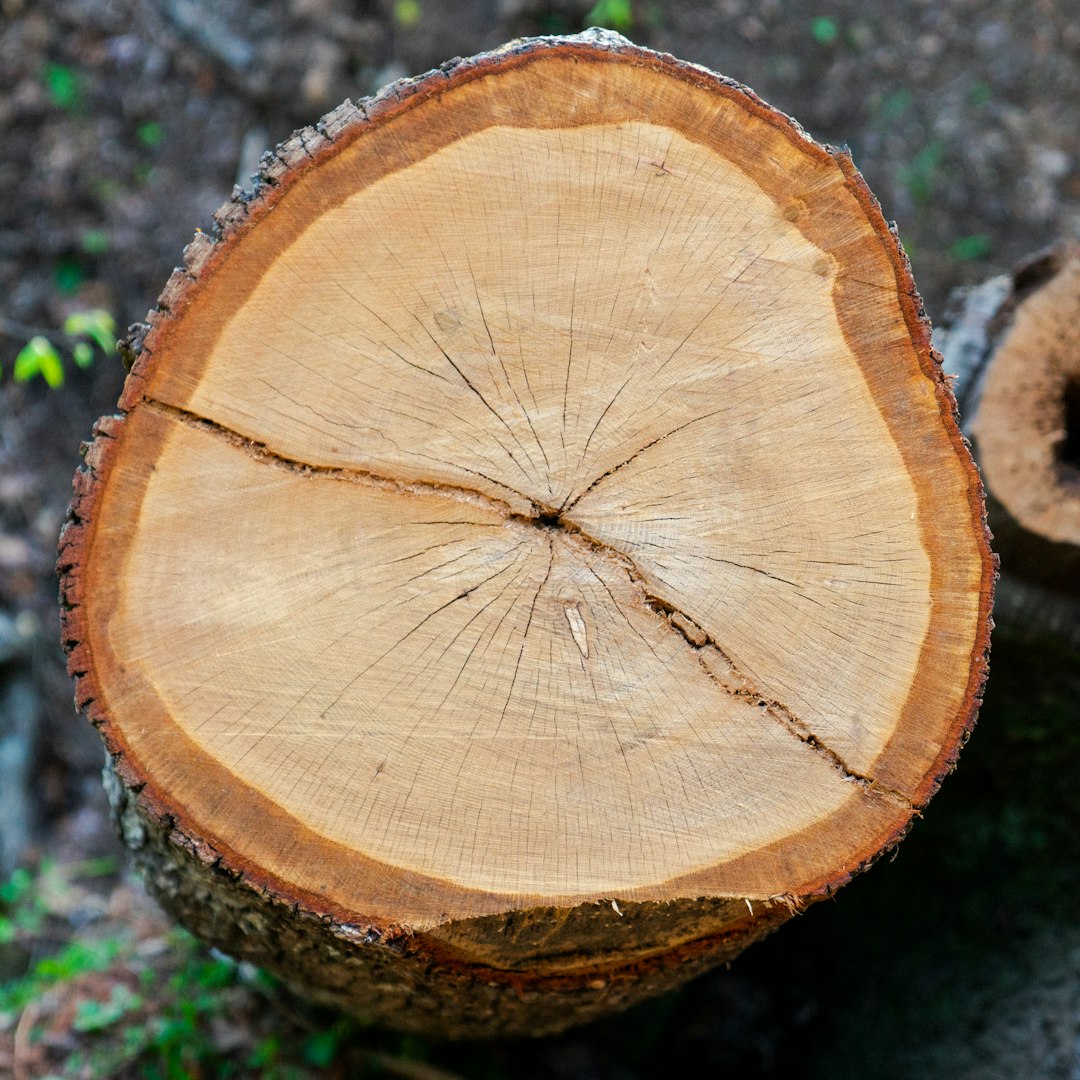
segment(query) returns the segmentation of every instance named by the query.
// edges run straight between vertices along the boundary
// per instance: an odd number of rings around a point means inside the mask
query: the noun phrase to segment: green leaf
[[[81,98],[80,80],[75,70],[68,66],[53,62],[47,62],[42,71],[42,79],[55,106],[65,110],[73,110],[79,105]]]
[[[940,172],[940,168],[944,152],[944,146],[938,139],[921,148],[915,155],[910,164],[900,171],[900,178],[914,203],[921,206],[929,204],[934,196]]]
[[[0,888],[0,903],[9,904],[16,904],[28,894],[33,886],[33,875],[29,869],[22,867],[13,871],[9,878]]]
[[[274,1063],[279,1056],[280,1048],[280,1041],[276,1035],[270,1035],[258,1043],[249,1056],[248,1061],[249,1066],[255,1068],[264,1068]]]
[[[560,35],[572,33],[571,25],[565,14],[558,12],[549,12],[538,13],[537,19],[541,33],[545,35]]]
[[[149,1034],[146,1025],[133,1025],[124,1029],[122,1038],[124,1053],[129,1057],[135,1057],[143,1053],[150,1041]]]
[[[119,861],[115,856],[107,855],[89,859],[73,864],[68,864],[69,873],[72,878],[89,878],[115,874],[119,869]]]
[[[989,255],[992,249],[992,242],[989,236],[982,234],[976,234],[958,238],[951,246],[950,253],[955,260],[962,261],[969,261],[984,258]]]
[[[72,1024],[74,1030],[81,1032],[99,1031],[114,1024],[129,1013],[141,1007],[142,999],[123,984],[117,984],[112,987],[109,1001],[103,1003],[93,1000],[79,1002]]]
[[[585,16],[585,26],[599,26],[617,30],[630,30],[633,20],[633,16],[631,0],[599,0]]]
[[[58,289],[65,294],[76,293],[84,281],[86,275],[83,266],[76,258],[66,257],[59,260],[54,269],[54,280]]]
[[[68,316],[63,325],[64,334],[74,337],[90,337],[105,354],[115,353],[115,342],[116,330],[114,317],[105,309],[93,309],[75,312]]]
[[[817,43],[824,46],[831,46],[837,42],[839,35],[838,27],[835,20],[827,16],[820,16],[811,20],[810,27],[811,34]]]
[[[50,341],[42,336],[34,336],[16,356],[13,373],[13,377],[16,382],[25,382],[40,374],[50,387],[57,388],[64,383],[64,373],[60,356]]]
[[[108,968],[121,950],[123,943],[114,939],[107,939],[99,942],[87,943],[76,941],[71,943],[54,956],[41,959],[28,973],[18,980],[0,984],[0,1013],[11,1010],[20,1010],[49,986],[60,982],[64,982],[91,971],[102,971]]]
[[[914,101],[913,95],[905,88],[900,88],[886,95],[876,110],[877,117],[882,121],[889,124],[895,123],[908,113]]]
[[[34,972],[37,977],[48,982],[64,981],[89,972],[106,970],[121,950],[121,942],[111,939],[106,939],[101,941],[93,942],[74,941],[54,957],[45,958],[37,963]]]
[[[72,353],[74,361],[79,368],[86,369],[92,365],[94,357],[93,347],[87,342],[82,341],[75,344]]]
[[[101,255],[109,250],[111,240],[109,232],[104,229],[85,229],[81,235],[80,240],[80,248],[89,255]]]
[[[335,1027],[327,1030],[312,1034],[305,1041],[302,1048],[302,1057],[306,1063],[318,1068],[325,1068],[330,1065],[336,1055],[340,1039],[339,1032]]]
[[[401,26],[405,27],[412,26],[419,22],[422,16],[422,10],[419,0],[396,0],[393,10],[394,19]]]
[[[163,125],[157,121],[150,120],[141,122],[137,128],[137,138],[142,145],[149,148],[158,147],[165,139],[165,133]]]

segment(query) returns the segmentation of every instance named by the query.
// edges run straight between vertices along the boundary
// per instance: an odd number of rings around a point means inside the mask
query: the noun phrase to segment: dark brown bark
[[[191,931],[231,955],[267,968],[303,997],[398,1029],[451,1039],[549,1035],[623,1009],[674,988],[730,959],[790,917],[793,909],[782,903],[760,905],[752,924],[743,901],[709,900],[691,906],[623,903],[617,911],[607,902],[572,909],[536,908],[515,912],[513,919],[472,920],[455,931],[471,953],[487,941],[495,952],[510,939],[519,944],[532,940],[536,952],[550,964],[553,952],[573,973],[540,975],[516,953],[515,969],[465,961],[455,954],[455,942],[347,925],[295,906],[229,872],[214,854],[142,808],[136,796],[123,784],[110,760],[103,771],[114,822],[144,883],[165,909]],[[629,940],[631,952],[649,940],[668,936],[673,921],[690,934],[696,925],[707,934],[676,949],[659,947],[653,956],[631,963],[612,961],[612,947]]]

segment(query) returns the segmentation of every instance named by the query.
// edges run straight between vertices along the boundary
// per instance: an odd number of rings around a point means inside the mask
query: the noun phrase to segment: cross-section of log
[[[988,482],[1001,506],[999,529],[1023,532],[1023,539],[1017,539],[1018,556],[1026,548],[1034,565],[1029,576],[1037,575],[1070,592],[1080,593],[1080,280],[1080,248],[1060,250],[1036,290],[1018,304],[1011,324],[990,364],[973,429]]]
[[[100,421],[61,544],[65,636],[79,704],[100,728],[115,762],[114,795],[126,837],[163,902],[209,941],[266,965],[320,997],[401,1025],[457,1035],[553,1031],[668,987],[725,958],[844,881],[896,841],[951,767],[974,717],[984,673],[993,574],[979,482],[960,435],[904,256],[847,154],[819,146],[747,90],[705,70],[594,34],[525,41],[395,86],[360,107],[344,106],[267,158],[257,192],[224,208],[218,238],[197,237],[151,319],[115,417]]]
[[[957,298],[957,313],[941,337],[946,370],[954,374],[966,432],[971,433],[987,485],[990,524],[997,539],[1003,571],[998,608],[1011,633],[1058,637],[1080,645],[1080,246],[1065,243],[1028,258],[1013,271],[966,291]]]

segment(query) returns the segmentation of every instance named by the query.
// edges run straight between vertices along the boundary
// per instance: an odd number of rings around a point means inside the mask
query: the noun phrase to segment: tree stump
[[[845,881],[897,841],[951,768],[975,715],[984,676],[993,575],[979,479],[964,445],[905,257],[846,152],[822,147],[739,84],[593,31],[575,38],[526,40],[393,86],[358,107],[346,104],[266,157],[254,195],[239,194],[218,214],[219,236],[197,236],[134,345],[119,415],[99,421],[60,547],[65,638],[79,706],[101,730],[116,770],[109,781],[124,836],[163,904],[201,935],[328,1000],[399,1026],[454,1036],[552,1032],[666,989],[723,960]]]
[[[946,327],[938,334],[946,371],[955,376],[965,432],[971,436],[987,486],[989,520],[1003,564],[997,611],[1010,632],[1033,638],[1048,635],[1080,647],[1080,245],[1063,243],[1025,259],[1014,271],[957,294]]]

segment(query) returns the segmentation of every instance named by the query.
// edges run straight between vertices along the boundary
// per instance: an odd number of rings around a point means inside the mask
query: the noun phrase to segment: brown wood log
[[[636,1001],[731,957],[810,902],[828,895],[898,841],[950,769],[973,722],[985,672],[993,573],[980,488],[901,248],[847,154],[819,145],[740,85],[602,32],[525,41],[394,86],[357,107],[346,104],[266,158],[255,195],[239,195],[219,215],[219,236],[197,236],[132,350],[120,415],[99,421],[60,547],[64,632],[79,706],[100,729],[114,761],[110,786],[122,830],[156,894],[197,933],[330,1001],[399,1026],[458,1036],[551,1032]]]
[[[1080,246],[1064,243],[1030,257],[1012,272],[957,294],[943,328],[934,337],[943,354],[945,370],[954,376],[965,431],[972,440],[987,488],[989,521],[1002,562],[1002,582],[998,593],[997,616],[1015,632],[1052,634],[1080,646]]]

